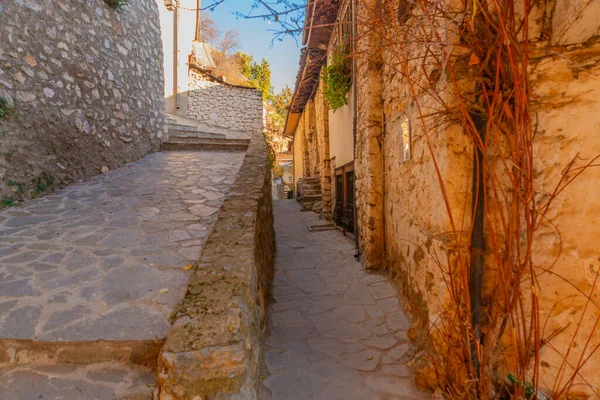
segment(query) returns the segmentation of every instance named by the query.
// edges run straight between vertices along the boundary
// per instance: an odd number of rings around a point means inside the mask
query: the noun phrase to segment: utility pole
[[[197,42],[202,42],[201,19],[200,11],[201,5],[201,0],[197,0],[196,15],[196,22],[195,39],[193,39]]]

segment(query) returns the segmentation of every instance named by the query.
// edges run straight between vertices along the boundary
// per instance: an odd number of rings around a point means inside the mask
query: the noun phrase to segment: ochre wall
[[[317,136],[317,124],[315,112],[315,101],[311,98],[306,105],[302,117],[304,121],[307,150],[309,154],[308,172],[308,176],[312,177],[317,176],[320,174],[321,165],[320,160],[319,142]]]
[[[382,145],[383,191],[383,233],[384,241],[383,264],[388,269],[408,300],[415,324],[421,332],[437,327],[441,329],[440,318],[448,306],[449,293],[442,270],[448,267],[447,255],[455,253],[456,243],[454,236],[449,233],[453,230],[452,220],[458,231],[467,230],[470,226],[471,183],[472,145],[459,127],[452,127],[448,129],[430,130],[428,134],[432,150],[428,146],[417,111],[403,79],[384,66],[382,86],[383,106],[386,111]],[[411,137],[410,143],[411,157],[406,161],[403,156],[404,144],[402,139],[403,125],[408,116]],[[451,218],[442,192],[442,184],[446,193]],[[468,246],[464,243],[461,248],[464,256],[468,255]],[[427,106],[429,100],[421,98],[421,106]],[[437,163],[437,170],[433,162],[432,151]]]
[[[294,134],[293,150],[294,176],[294,192],[296,196],[297,181],[304,177],[304,163],[305,165],[304,156],[305,151],[304,124],[304,118],[300,117],[299,122]]]
[[[346,165],[354,160],[353,133],[354,91],[352,87],[348,95],[349,104],[333,111],[329,109],[329,133],[330,157],[332,160],[334,169]]]
[[[593,293],[595,304],[589,305],[571,351],[570,362],[575,364],[582,352],[590,332],[596,331],[586,353],[600,344],[599,326],[593,327],[600,314],[600,281],[593,287],[594,281],[600,268],[600,168],[594,167],[587,170],[558,195],[548,215],[552,223],[544,223],[536,238],[533,261],[539,272],[541,321],[544,325],[544,337],[561,330],[565,329],[551,341],[551,346],[542,347],[542,386],[549,387],[554,380],[563,358],[558,353],[566,354],[570,341],[574,336],[586,302],[585,296]],[[584,57],[581,61],[594,66],[585,72],[558,56],[545,58],[535,63],[531,73],[533,92],[533,117],[537,124],[537,132],[534,143],[535,154],[534,167],[537,173],[535,182],[536,190],[540,195],[553,192],[565,168],[576,156],[578,166],[588,162],[600,154],[600,69],[600,47],[596,46],[595,58]],[[600,387],[600,354],[596,353],[581,370],[581,374],[595,387]],[[571,58],[578,59],[577,54],[570,54]]]
[[[359,234],[363,264],[368,268],[377,267],[379,250],[384,243],[382,265],[390,271],[407,297],[416,322],[425,331],[433,327],[448,305],[449,292],[441,272],[441,265],[447,265],[446,254],[452,254],[455,249],[448,233],[453,229],[441,188],[444,184],[452,218],[458,230],[468,230],[470,225],[472,145],[460,128],[431,129],[428,133],[431,151],[428,147],[412,96],[401,75],[387,65],[393,52],[386,51],[381,74],[381,105],[376,105],[378,66],[359,59],[358,78],[358,125],[356,170]],[[583,44],[550,52],[534,51],[530,76],[532,88],[532,116],[536,131],[534,143],[535,190],[538,196],[546,196],[553,191],[567,165],[577,156],[579,166],[600,155],[600,44],[590,37],[597,33],[600,22],[583,16],[600,12],[600,3],[574,2],[557,2],[554,13],[535,9],[532,15],[551,15],[554,30],[549,35],[551,44]],[[544,338],[560,331],[541,351],[541,387],[552,388],[564,354],[571,348],[569,363],[576,364],[589,337],[598,327],[594,325],[600,313],[600,287],[593,283],[600,266],[600,168],[596,167],[587,170],[557,197],[548,215],[552,223],[544,223],[535,239],[533,261],[538,274],[540,315]],[[600,353],[596,353],[580,371],[590,385],[600,388],[600,376],[596,373],[600,362]],[[403,161],[401,134],[405,116],[409,119],[411,127],[411,159]],[[332,150],[334,156],[334,132],[341,130],[332,117],[330,123]],[[489,279],[484,284],[484,292],[493,297],[495,282]],[[377,132],[377,111],[386,116],[382,132]],[[600,335],[596,334],[587,347],[587,354],[600,343]],[[424,96],[418,100],[425,109],[434,104]],[[359,46],[368,46],[368,35],[359,35]],[[540,27],[532,26],[530,30],[535,38],[542,35]],[[593,302],[582,315],[589,295],[593,295]],[[584,385],[577,385],[576,390],[591,393]],[[432,152],[437,160],[439,175],[433,163]],[[383,203],[383,212],[379,213],[378,202]],[[579,334],[573,338],[580,322]]]
[[[304,177],[318,177],[320,181],[323,205],[322,214],[325,219],[332,219],[332,186],[331,179],[333,172],[330,159],[329,110],[325,103],[323,96],[323,81],[319,80],[314,97],[308,100],[303,111],[299,117],[297,126],[294,135],[294,160],[295,182]]]

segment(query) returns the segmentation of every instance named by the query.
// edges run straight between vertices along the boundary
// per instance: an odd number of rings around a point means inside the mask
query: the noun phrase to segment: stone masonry
[[[325,219],[332,220],[332,183],[331,183],[333,172],[331,166],[329,140],[329,109],[325,104],[323,96],[324,84],[323,80],[320,79],[314,101],[315,107],[317,147],[319,154],[320,165],[319,170],[319,174],[321,185],[323,210],[322,208],[322,214]]]
[[[168,336],[158,362],[158,387],[160,400],[231,399],[257,399],[257,386],[262,349],[262,335],[265,329],[267,306],[271,297],[270,288],[273,277],[274,239],[271,182],[267,145],[261,132],[256,132],[252,139],[239,174],[221,208],[218,219],[199,260],[194,265],[186,295],[174,317],[176,321]]]
[[[38,197],[56,188],[94,176],[98,173],[138,159],[158,148],[163,134],[164,113],[162,49],[156,1],[132,1],[121,11],[115,11],[102,0],[8,0],[0,2],[0,97],[7,99],[9,110],[6,120],[0,121],[0,198],[18,200],[28,197]]]
[[[237,174],[243,159],[243,153],[207,152],[171,152],[152,154],[137,162],[99,176],[85,184],[73,185],[37,200],[0,212],[0,381],[0,399],[44,398],[49,399],[113,399],[107,392],[121,393],[140,386],[134,383],[140,378],[143,386],[154,381],[151,371],[172,321],[172,315],[185,295],[191,273],[191,264],[196,262],[217,218],[219,209]],[[77,384],[86,390],[86,398],[69,389]],[[65,390],[61,397],[57,395],[57,385]],[[27,386],[27,379],[34,379],[35,385]]]
[[[372,269],[383,265],[391,272],[408,298],[418,328],[425,334],[434,331],[449,308],[451,293],[446,284],[445,267],[440,268],[440,254],[456,254],[456,245],[445,235],[452,230],[448,211],[464,226],[470,226],[471,197],[472,144],[459,126],[448,126],[425,135],[410,85],[397,70],[397,48],[390,46],[382,51],[382,63],[373,65],[368,61],[368,49],[376,46],[369,38],[370,26],[358,23],[358,121],[356,163],[356,185],[359,234],[364,265]],[[600,118],[596,111],[600,105],[599,53],[600,3],[586,0],[544,2],[532,8],[529,18],[529,57],[530,113],[535,126],[533,165],[535,172],[533,183],[536,194],[552,194],[572,159],[581,165],[599,155],[600,141],[596,133]],[[569,363],[574,366],[585,351],[578,345],[592,335],[588,346],[597,346],[600,342],[595,323],[599,310],[589,311],[587,295],[597,296],[600,290],[594,280],[599,267],[598,238],[600,227],[592,217],[599,214],[598,185],[600,170],[593,168],[584,172],[559,195],[534,239],[532,255],[536,273],[536,294],[544,340],[548,336],[553,338],[541,347],[540,387],[550,390],[558,382],[564,355],[569,354]],[[597,373],[600,357],[596,352],[580,370],[575,386],[583,397],[597,398],[600,378]],[[484,274],[483,295],[485,304],[492,304],[497,295],[497,277]],[[409,122],[411,157],[406,160],[403,154],[404,142],[401,134],[405,121]],[[425,95],[419,99],[419,107],[433,114],[439,103]],[[432,370],[419,376],[420,383],[434,387],[438,383]],[[425,63],[426,58],[414,52],[408,69],[412,70]],[[369,21],[367,7],[360,7],[357,18]],[[492,271],[495,267],[490,256],[483,270]],[[492,226],[493,217],[486,216],[486,226]],[[437,339],[440,348],[444,348],[446,339]],[[486,244],[492,240],[486,231]],[[403,1],[392,1],[397,8]]]
[[[207,74],[190,69],[187,117],[221,128],[251,133],[262,131],[264,114],[262,95],[257,89],[229,84],[224,82],[219,82]]]
[[[270,334],[266,341],[264,378],[260,400],[290,400],[429,399],[431,395],[417,390],[413,382],[410,364],[415,348],[408,340],[408,330],[411,324],[403,311],[397,288],[387,275],[366,272],[354,257],[354,244],[337,231],[310,232],[309,226],[320,222],[313,213],[301,213],[297,202],[283,200],[274,203],[275,225],[277,236],[276,268],[273,289],[273,303],[270,310]]]

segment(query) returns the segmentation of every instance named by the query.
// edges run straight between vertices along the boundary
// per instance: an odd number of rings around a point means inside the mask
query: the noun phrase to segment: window
[[[339,22],[340,24],[338,31],[341,48],[343,54],[350,54],[352,50],[353,31],[352,10],[352,1],[348,1]]]

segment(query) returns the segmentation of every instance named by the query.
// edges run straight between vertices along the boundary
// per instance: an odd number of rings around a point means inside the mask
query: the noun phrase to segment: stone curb
[[[187,400],[204,398],[219,399],[257,399],[256,389],[259,373],[261,337],[264,331],[271,283],[274,271],[275,232],[274,234],[269,163],[267,146],[262,133],[254,133],[238,176],[222,206],[213,230],[194,269],[186,294],[176,315],[176,321],[168,335],[158,361],[158,396],[160,400]]]
[[[131,340],[117,341],[113,340],[79,341],[75,342],[67,341],[45,342],[30,340],[5,339],[0,341],[0,367],[10,365],[25,365],[34,363],[38,365],[77,364],[88,364],[109,361],[120,361],[140,365],[154,367],[156,359],[163,344],[163,340]]]

